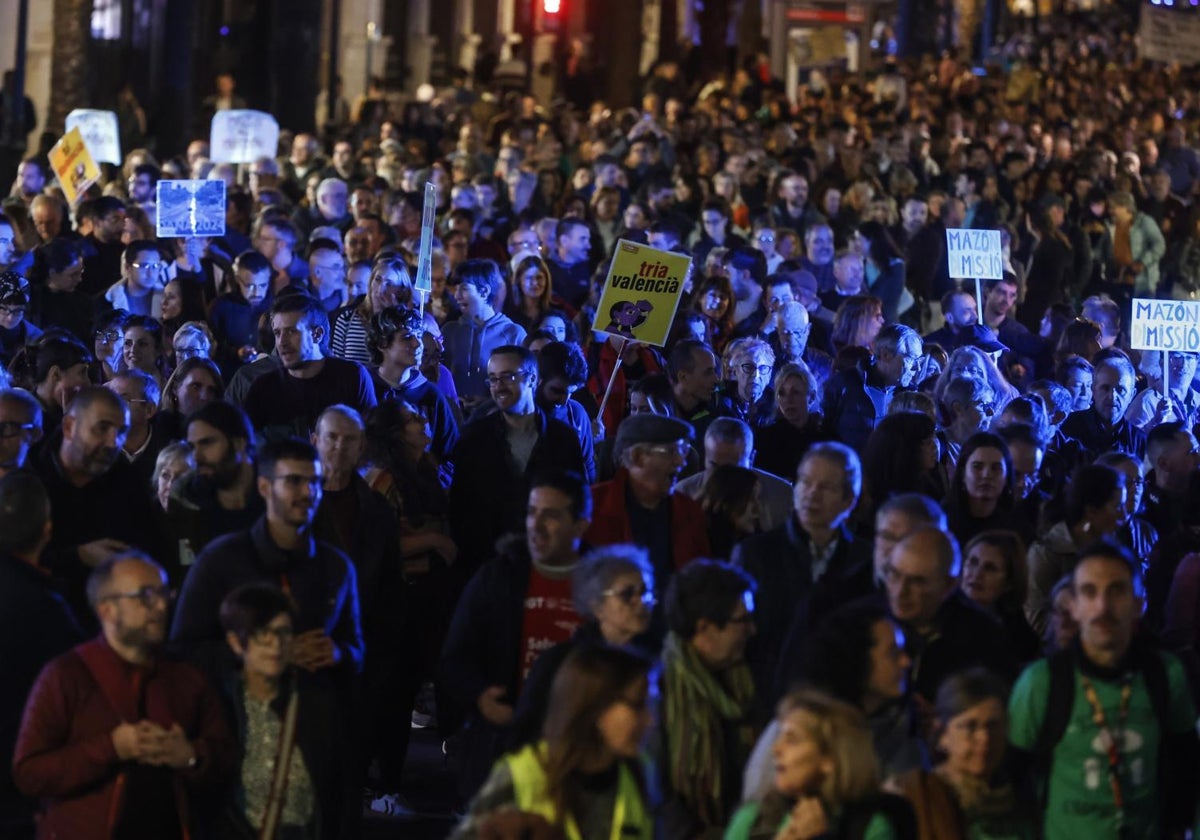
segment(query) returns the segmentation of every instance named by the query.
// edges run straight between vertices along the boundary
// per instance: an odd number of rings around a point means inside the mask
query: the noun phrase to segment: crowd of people
[[[0,710],[0,834],[21,838],[351,838],[367,812],[400,813],[412,727],[436,727],[457,777],[457,838],[1182,838],[1198,828],[1200,609],[1200,346],[1159,353],[1130,348],[1131,298],[1200,296],[1200,107],[1196,71],[1136,61],[1124,20],[1048,20],[1004,46],[1004,64],[979,74],[952,53],[812,76],[794,100],[754,61],[725,78],[690,78],[666,61],[647,79],[639,108],[613,111],[455,87],[394,112],[378,107],[326,148],[310,133],[286,134],[279,155],[239,167],[213,163],[201,138],[184,151],[137,149],[71,208],[40,159],[23,161],[0,224],[0,615],[5,681]],[[665,347],[592,330],[612,253],[619,239],[689,255],[692,267]],[[228,182],[224,236],[155,240],[155,182],[190,177]],[[999,229],[1005,274],[980,286],[948,265],[947,228]],[[430,294],[414,290],[425,182],[439,186]]]

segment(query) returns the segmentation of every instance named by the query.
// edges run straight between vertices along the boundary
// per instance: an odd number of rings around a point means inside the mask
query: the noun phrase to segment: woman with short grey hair
[[[653,573],[646,550],[631,544],[614,544],[595,549],[584,556],[576,567],[572,579],[572,591],[576,609],[583,621],[571,639],[547,650],[535,661],[526,679],[516,707],[513,724],[514,748],[539,741],[546,715],[551,685],[559,668],[571,652],[579,648],[597,645],[626,646],[648,629],[655,600]]]

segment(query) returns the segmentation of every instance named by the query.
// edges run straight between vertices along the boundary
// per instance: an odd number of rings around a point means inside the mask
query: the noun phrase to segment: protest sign
[[[1182,301],[1135,298],[1132,302],[1132,318],[1130,326],[1131,348],[1139,350],[1200,352],[1200,301]]]
[[[592,330],[661,347],[665,345],[691,264],[691,259],[685,255],[656,249],[641,244],[620,240],[617,245],[609,272],[605,281]]]
[[[950,278],[973,279],[1001,279],[1003,275],[1003,258],[999,230],[947,229],[947,255]]]
[[[95,161],[108,163],[120,166],[123,162],[121,153],[119,128],[117,116],[113,111],[86,109],[76,109],[69,113],[65,121],[65,127],[67,131],[77,127],[80,131],[91,155]]]
[[[1140,4],[1140,23],[1137,36],[1140,57],[1146,59],[1170,63],[1175,62],[1186,66],[1200,62],[1200,19],[1193,10],[1183,11],[1146,4]]]
[[[226,183],[222,179],[206,180],[161,180],[157,182],[156,203],[156,235],[161,238],[202,236],[215,237],[224,235],[226,216]]]
[[[261,157],[276,158],[278,150],[279,127],[274,117],[267,113],[253,110],[225,110],[214,113],[210,134],[210,151],[212,161],[220,163],[249,163]]]
[[[99,179],[99,170],[87,147],[80,130],[76,127],[67,132],[50,151],[49,156],[50,165],[58,179],[68,203],[72,206],[78,202],[85,190]]]
[[[424,189],[424,204],[415,282],[414,289],[426,294],[432,292],[432,265],[431,261],[433,232],[435,224],[437,197],[437,186],[432,182],[427,182]],[[422,313],[424,306],[424,294],[421,300]]]

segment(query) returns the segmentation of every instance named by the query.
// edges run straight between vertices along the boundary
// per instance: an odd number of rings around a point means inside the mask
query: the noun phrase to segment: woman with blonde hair
[[[330,355],[369,366],[371,362],[368,331],[372,316],[390,306],[412,306],[414,294],[412,269],[400,256],[380,256],[374,263],[368,284],[368,291],[350,306],[341,311],[331,325]]]
[[[773,789],[759,800],[745,802],[734,815],[726,831],[724,840],[800,840],[860,837],[869,840],[883,840],[912,836],[912,813],[900,798],[881,793],[879,765],[870,731],[860,710],[817,690],[803,689],[784,697],[778,708],[779,733],[772,751],[775,773]]]

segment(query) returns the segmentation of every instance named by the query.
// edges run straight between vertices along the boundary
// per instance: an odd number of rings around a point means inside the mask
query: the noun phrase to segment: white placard
[[[268,113],[251,110],[224,110],[215,113],[212,119],[210,137],[210,154],[213,161],[219,163],[249,163],[261,157],[276,158],[278,149],[279,126],[274,117]]]
[[[1132,316],[1130,332],[1131,348],[1139,350],[1200,352],[1200,301],[1182,301],[1136,298],[1132,302]]]
[[[204,180],[161,180],[157,182],[156,195],[156,235],[161,238],[202,236],[207,237],[224,236],[226,216],[226,181],[219,179]]]
[[[120,136],[117,115],[111,111],[87,109],[75,109],[68,114],[65,121],[65,133],[78,126],[93,159],[97,162],[105,162],[120,166],[123,162],[120,146]]]
[[[1004,271],[1000,234],[999,230],[981,229],[946,229],[949,278],[959,279],[1002,279]]]
[[[1141,17],[1137,37],[1140,56],[1144,59],[1188,65],[1200,62],[1200,16],[1192,9],[1178,11],[1141,3],[1140,9]]]

